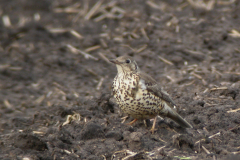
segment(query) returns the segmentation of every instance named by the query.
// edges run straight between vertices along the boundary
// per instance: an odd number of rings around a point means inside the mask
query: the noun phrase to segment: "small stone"
[[[134,132],[130,134],[130,137],[132,141],[139,142],[140,141],[143,134],[140,132]]]

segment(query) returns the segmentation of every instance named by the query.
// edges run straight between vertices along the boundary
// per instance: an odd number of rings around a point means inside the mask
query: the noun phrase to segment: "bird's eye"
[[[128,58],[128,60],[126,60],[126,63],[130,63],[131,62]]]

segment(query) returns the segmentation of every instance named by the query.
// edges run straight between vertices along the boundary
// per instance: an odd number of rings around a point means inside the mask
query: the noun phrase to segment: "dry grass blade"
[[[168,75],[166,75],[166,78],[172,82],[172,83],[176,81],[175,79]]]
[[[203,150],[208,154],[210,154],[210,152],[203,146],[202,145]]]
[[[207,93],[209,90],[207,87],[203,92],[203,93]]]
[[[177,149],[173,149],[169,151],[168,154],[170,154],[176,150]]]
[[[94,19],[95,22],[98,22],[106,18],[114,18],[119,19],[123,17],[125,13],[125,10],[117,6],[115,6],[116,4],[116,2],[114,3],[109,2],[112,4],[103,5],[99,10],[102,14]],[[110,8],[112,9],[109,9]]]
[[[79,39],[82,39],[83,37],[81,34],[76,31],[72,29],[57,28],[50,28],[47,30],[51,33],[64,33],[68,32],[74,36],[75,37]]]
[[[72,35],[79,39],[82,39],[83,37],[81,34],[76,31],[72,29],[71,28],[70,32]]]
[[[2,64],[4,65],[0,65],[0,71],[2,69],[6,69],[10,67],[10,65],[8,64]]]
[[[12,106],[7,99],[5,100],[4,101],[4,105],[8,108],[12,108]]]
[[[60,98],[65,101],[66,101],[67,97],[66,99],[67,95],[66,97],[67,94],[62,90],[57,87],[53,88],[55,89],[54,95],[58,95],[62,97]]]
[[[65,149],[63,151],[68,154],[71,154],[71,152]]]
[[[100,90],[101,87],[103,83],[104,79],[103,76],[99,81],[98,86],[97,84],[96,90]]]
[[[189,86],[195,83],[195,80],[192,81],[188,83],[186,83],[182,85],[180,86],[183,87]]]
[[[229,113],[240,111],[240,108],[237,109],[233,110],[230,110],[226,112]]]
[[[167,146],[163,146],[159,148],[156,150],[159,151],[166,147]]]
[[[74,5],[66,7],[67,8],[56,8],[52,10],[56,13],[78,13],[80,9],[78,8],[82,5],[79,3],[75,3]]]
[[[81,16],[85,15],[85,14],[87,11],[89,7],[89,6],[88,2],[89,3],[88,1],[84,1],[83,4],[83,9],[81,9],[78,13],[72,20],[74,22],[76,22]]]
[[[137,34],[133,32],[129,34],[131,35],[131,36],[136,39],[140,38],[141,37]]]
[[[100,41],[101,45],[105,48],[109,47],[108,46],[106,42],[105,43],[104,39],[101,38]]]
[[[69,44],[67,44],[67,48],[69,48],[70,49],[72,53],[77,54],[79,53],[83,55],[85,59],[92,59],[97,60],[99,59],[81,50],[76,48]]]
[[[228,130],[230,131],[240,128],[240,124],[238,125],[237,125],[234,127]]]
[[[137,51],[135,49],[130,46],[126,44],[122,44],[121,46],[126,47],[130,49],[134,52]]]
[[[203,77],[193,72],[189,73],[199,79],[203,79],[201,78]]]
[[[151,1],[147,1],[146,4],[150,6],[152,8],[162,10],[164,9],[162,6],[158,5],[155,3]]]
[[[88,47],[90,48],[85,49],[86,52],[90,52],[98,49],[102,47],[99,45],[95,45],[97,46]]]
[[[34,19],[35,21],[39,21],[41,18],[40,14],[39,13],[35,13],[34,15]]]
[[[10,19],[8,15],[4,15],[3,17],[2,15],[2,20],[5,27],[11,27],[12,24],[11,23]]]
[[[177,33],[179,33],[180,29],[180,27],[181,26],[177,25],[175,31]]]
[[[158,56],[158,58],[167,64],[172,65],[174,65],[172,62],[160,56]]]
[[[178,17],[173,16],[166,24],[166,26],[171,27],[169,26],[174,26],[178,25],[179,21],[177,18]]]
[[[64,33],[70,31],[68,29],[60,28],[50,28],[47,30],[51,33]]]
[[[91,70],[92,69],[86,68],[86,71],[93,75],[94,76],[98,77],[98,74]]]
[[[238,152],[230,152],[233,153],[235,155],[236,154],[240,154],[240,151],[236,151]]]
[[[214,88],[210,89],[210,91],[223,90],[229,89],[226,87],[217,87],[219,88]]]
[[[79,98],[79,94],[77,92],[73,91],[73,95],[77,98]]]
[[[118,36],[117,38],[117,36],[113,38],[114,41],[119,42],[123,42],[123,37],[122,36]]]
[[[57,8],[53,10],[55,11],[53,12],[58,13],[78,13],[79,11],[79,9],[71,8],[62,8],[64,9],[60,8]]]
[[[107,8],[111,8],[115,6],[116,6],[117,2],[118,1],[110,1],[110,2],[101,6],[100,10],[103,10]]]
[[[117,6],[114,6],[111,11],[111,13],[115,13],[118,12],[122,14],[124,14],[126,11],[123,9]]]
[[[212,138],[221,134],[220,132],[217,133],[211,136],[208,137],[211,138]]]
[[[144,28],[141,28],[140,30],[142,34],[147,41],[149,41],[149,38]]]
[[[36,104],[40,104],[45,98],[45,95],[43,95],[41,96],[34,101]]]
[[[185,49],[184,51],[191,54],[200,55],[204,55],[202,52],[196,51]]]
[[[161,142],[167,143],[167,142],[160,138],[157,139],[161,141],[163,141]],[[164,145],[163,147],[165,147]],[[161,146],[161,148],[162,148],[162,147]]]
[[[146,43],[145,45],[144,45],[138,49],[137,48],[136,53],[139,53],[146,49],[148,46]]]
[[[108,59],[103,53],[99,52],[98,51],[98,55],[106,62],[110,64],[111,64],[111,61],[110,63]]]
[[[223,0],[223,1],[218,0],[217,3],[217,4],[222,5],[229,5],[235,3],[236,0],[232,0],[226,1]]]
[[[46,132],[37,131],[33,131],[33,134],[44,135],[45,133]]]
[[[224,72],[230,74],[240,75],[240,72]]]
[[[176,158],[182,160],[191,160],[192,158],[191,157],[187,157],[183,156],[184,157],[178,156],[173,156]]]
[[[240,38],[240,34],[239,31],[238,31],[234,29],[233,28],[229,34],[229,36],[233,37],[234,38]]]
[[[87,20],[88,20],[92,17],[94,13],[96,13],[99,8],[101,7],[102,3],[102,1],[98,1],[89,11],[85,16],[84,18]]]
[[[63,126],[68,124],[72,121],[80,121],[81,119],[81,117],[79,113],[75,113],[72,115],[68,115],[66,121],[61,125]]]
[[[211,0],[206,3],[203,2],[205,1],[193,0],[188,0],[189,3],[192,7],[200,9],[204,9],[208,11],[212,10],[214,6],[215,2],[215,0]]]
[[[121,124],[122,123],[124,123],[128,117],[129,116],[126,116],[121,118],[122,120]]]
[[[211,139],[212,138],[216,136],[221,135],[221,133],[219,132],[213,135],[208,137],[209,138]],[[195,143],[195,144],[200,143],[200,142],[205,140],[206,139],[202,139],[196,142]]]
[[[113,17],[108,15],[110,14],[103,14],[99,16],[94,19],[95,22],[98,22],[108,17]]]
[[[15,67],[11,66],[13,67],[9,67],[9,69],[14,71],[18,71],[22,70],[22,67]]]
[[[56,82],[52,82],[54,83],[52,84],[58,88],[65,88],[63,86]]]
[[[130,46],[126,44],[122,44],[121,46],[126,47],[130,49],[135,53],[139,53],[146,49],[148,45],[146,44],[145,44],[141,47],[137,49],[135,49]]]
[[[135,152],[133,152],[129,150],[123,150],[119,151],[116,151],[111,157],[111,159],[117,159],[126,160],[131,157],[135,156],[137,153]]]

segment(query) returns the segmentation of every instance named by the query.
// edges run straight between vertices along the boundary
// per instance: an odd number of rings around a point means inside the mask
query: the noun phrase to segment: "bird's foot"
[[[127,125],[131,125],[137,121],[139,119],[135,119],[129,123],[127,123]]]
[[[147,127],[147,123],[145,119],[143,120],[145,127]]]
[[[154,134],[155,130],[156,132],[155,127],[157,119],[157,115],[154,119],[152,128],[149,130],[153,133],[151,134]]]

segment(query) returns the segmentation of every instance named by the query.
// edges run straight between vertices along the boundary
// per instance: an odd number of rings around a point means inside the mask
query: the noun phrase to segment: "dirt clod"
[[[122,140],[123,138],[121,133],[117,131],[110,131],[106,133],[106,138],[113,138],[118,141]]]
[[[45,143],[37,137],[32,135],[26,134],[20,134],[22,135],[18,135],[15,139],[14,137],[14,146],[18,148],[20,148],[24,150],[30,149],[39,151],[43,151],[47,149],[47,147],[46,143]]]
[[[89,122],[89,123],[84,126],[79,135],[81,140],[85,140],[97,138],[105,138],[105,136],[101,126],[94,123]]]

